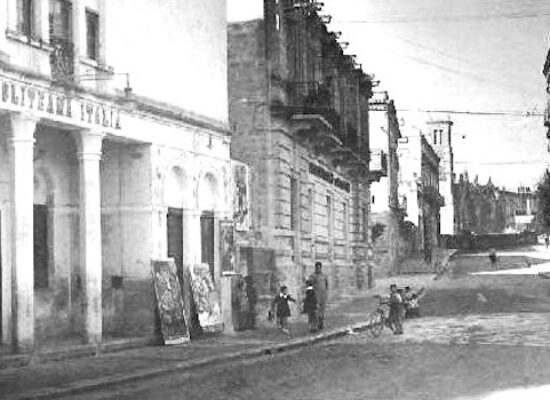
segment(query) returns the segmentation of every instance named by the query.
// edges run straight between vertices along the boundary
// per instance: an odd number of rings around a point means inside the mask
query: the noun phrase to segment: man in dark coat
[[[318,305],[317,316],[318,323],[318,327],[321,331],[324,327],[325,317],[325,313],[326,305],[328,297],[328,288],[329,288],[327,276],[322,272],[322,266],[321,262],[315,262],[315,272],[310,278],[316,297]]]

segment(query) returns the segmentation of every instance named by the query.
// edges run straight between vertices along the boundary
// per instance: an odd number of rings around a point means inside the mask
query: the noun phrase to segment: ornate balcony
[[[336,146],[342,146],[343,144],[339,134],[340,122],[340,115],[331,107],[331,93],[325,86],[315,82],[292,82],[286,84],[287,100],[286,104],[272,104],[271,109],[272,113],[288,120],[297,139],[314,145],[323,151]]]
[[[56,80],[72,80],[74,77],[74,47],[71,41],[64,39],[52,37],[50,43],[53,49],[50,55],[51,75]]]

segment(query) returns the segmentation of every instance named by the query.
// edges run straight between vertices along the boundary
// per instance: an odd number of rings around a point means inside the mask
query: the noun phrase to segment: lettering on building
[[[342,190],[348,193],[352,192],[351,191],[351,184],[341,178],[335,177],[333,173],[313,163],[309,163],[309,173],[323,180],[328,183],[333,185]]]
[[[120,110],[110,105],[73,98],[63,94],[18,82],[14,82],[6,80],[0,80],[1,93],[0,100],[0,105],[13,106],[29,111],[43,113],[77,122],[113,129],[121,129],[120,116]]]

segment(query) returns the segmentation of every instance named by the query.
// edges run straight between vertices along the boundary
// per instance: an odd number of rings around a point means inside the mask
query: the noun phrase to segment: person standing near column
[[[318,304],[317,316],[318,320],[318,327],[321,331],[324,327],[325,316],[325,312],[326,304],[328,296],[328,288],[329,288],[327,276],[322,272],[322,262],[315,262],[315,273],[310,277],[316,296]]]

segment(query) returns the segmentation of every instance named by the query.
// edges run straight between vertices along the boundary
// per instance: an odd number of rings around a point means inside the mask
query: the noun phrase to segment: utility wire
[[[436,110],[414,109],[398,109],[395,111],[404,112],[414,112],[431,113],[454,114],[464,115],[481,116],[506,116],[529,117],[542,117],[546,114],[536,111],[523,111],[525,112],[517,111],[480,111],[458,110]]]
[[[354,20],[334,20],[333,23],[346,24],[383,24],[406,23],[455,23],[476,21],[499,20],[520,20],[541,18],[550,16],[550,12],[524,12],[520,13],[509,13],[477,15],[440,15],[416,17],[410,17],[406,16],[394,18],[381,18],[373,17],[368,19]]]

